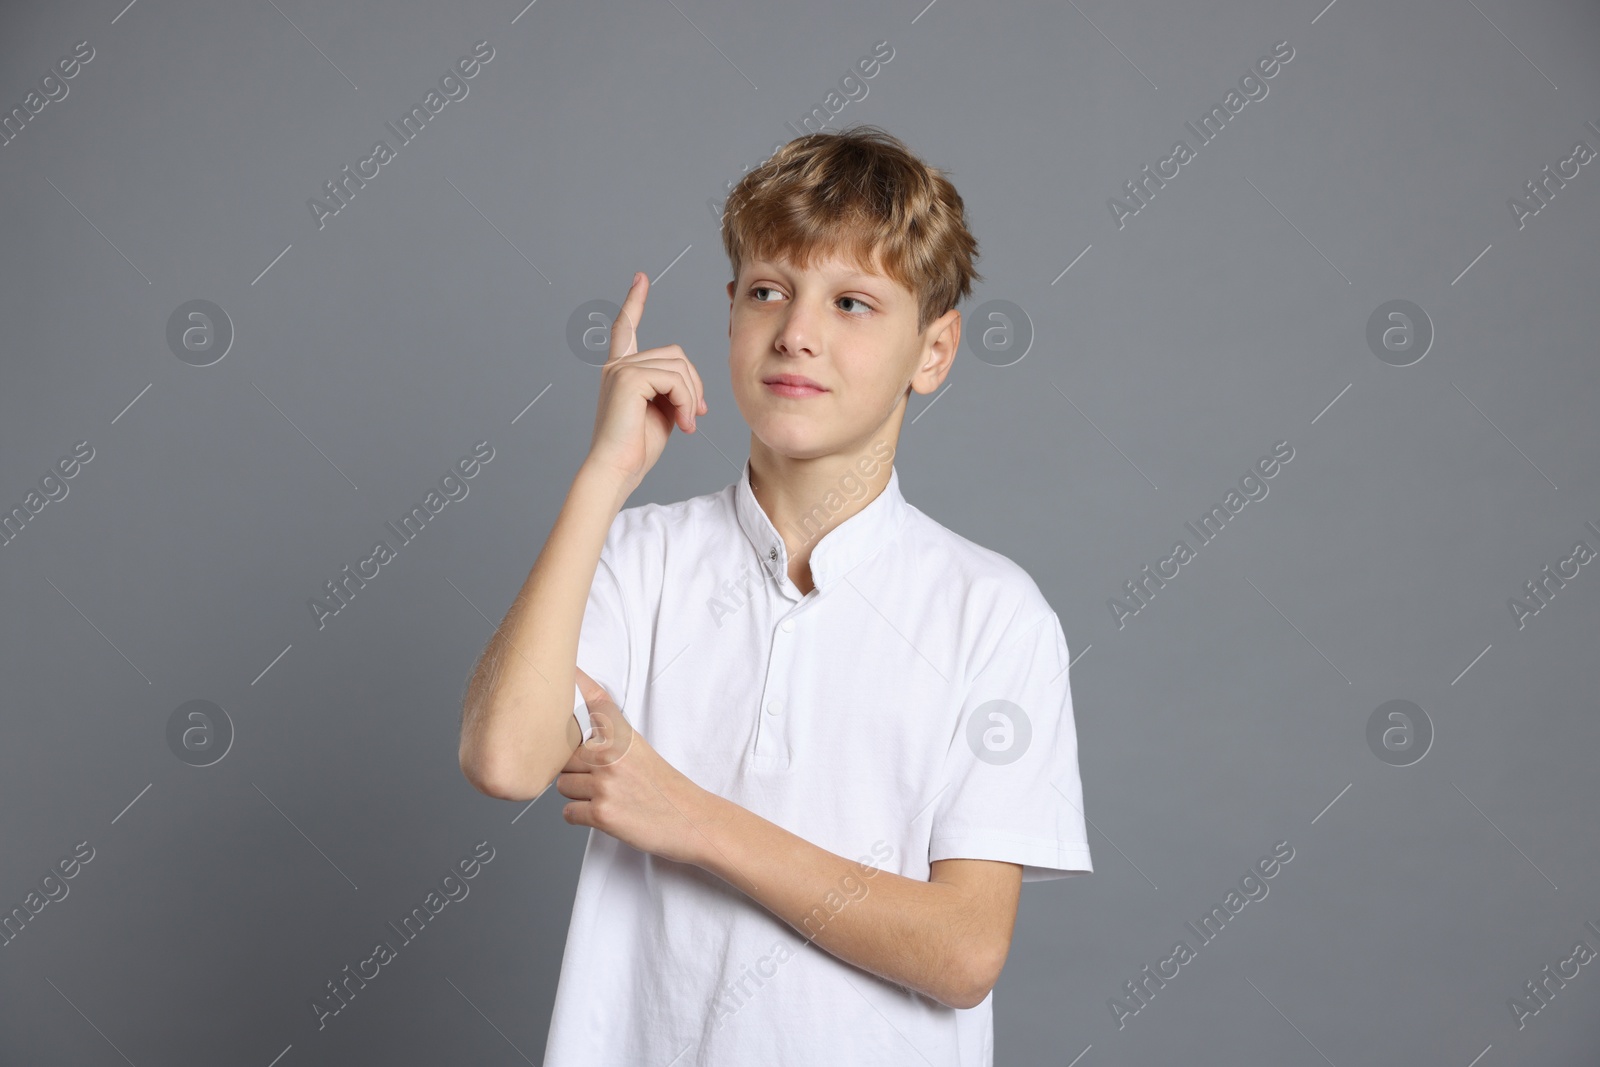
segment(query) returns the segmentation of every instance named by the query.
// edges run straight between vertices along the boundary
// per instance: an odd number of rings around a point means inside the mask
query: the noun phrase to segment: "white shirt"
[[[809,559],[814,589],[803,595],[789,578],[786,543],[751,492],[748,460],[740,480],[720,491],[667,505],[651,503],[620,510],[607,536],[581,628],[577,664],[600,683],[660,756],[695,782],[833,853],[911,878],[927,881],[932,860],[963,857],[1018,862],[1026,882],[1091,872],[1063,632],[1055,613],[1028,574],[1011,560],[951,532],[902,499],[897,470],[870,504],[820,537]],[[914,1067],[991,1067],[992,995],[971,1009],[953,1009],[836,958],[720,878],[696,866],[660,859],[591,828],[577,886],[543,1067],[776,1067],[865,1064]],[[871,892],[873,882],[851,876],[819,903],[812,932]],[[850,474],[815,514],[835,514],[867,488]],[[589,738],[587,704],[575,690],[574,715]]]

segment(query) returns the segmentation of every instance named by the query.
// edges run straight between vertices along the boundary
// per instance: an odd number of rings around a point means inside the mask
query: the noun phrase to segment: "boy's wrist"
[[[632,482],[615,468],[596,462],[591,458],[586,458],[580,466],[574,480],[574,488],[581,488],[589,492],[613,497],[615,501],[615,510],[620,511],[628,498],[637,487],[637,483]]]
[[[728,862],[724,846],[729,825],[741,809],[736,804],[713,792],[697,785],[694,789],[692,806],[685,811],[694,827],[691,837],[693,852],[690,862],[716,875],[723,876]]]

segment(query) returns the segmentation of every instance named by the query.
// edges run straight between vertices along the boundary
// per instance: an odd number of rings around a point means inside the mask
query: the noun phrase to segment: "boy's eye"
[[[774,302],[763,298],[760,294],[765,293],[776,293],[780,292],[772,287],[764,286],[753,286],[748,293],[758,302]],[[848,302],[852,304],[860,305],[863,312],[872,310],[871,306],[858,298],[847,296],[838,298],[840,302]]]

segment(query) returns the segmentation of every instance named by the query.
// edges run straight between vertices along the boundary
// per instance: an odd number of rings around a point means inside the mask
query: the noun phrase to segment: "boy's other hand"
[[[594,433],[588,459],[621,476],[634,489],[659,458],[675,423],[685,433],[694,432],[697,415],[708,413],[701,377],[678,344],[638,351],[638,332],[649,288],[648,276],[637,272],[611,331],[608,360],[602,367]]]
[[[569,824],[594,827],[639,850],[679,862],[694,863],[707,844],[697,825],[710,795],[663,759],[624,717],[605,689],[579,669],[576,677],[587,706],[593,730],[590,740],[579,745],[555,781],[557,791],[572,801],[563,808],[563,817]]]

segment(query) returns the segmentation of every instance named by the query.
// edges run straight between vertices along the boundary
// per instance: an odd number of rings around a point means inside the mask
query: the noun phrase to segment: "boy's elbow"
[[[481,792],[495,799],[520,802],[535,799],[542,791],[526,788],[525,784],[500,783],[496,782],[490,784],[487,788],[480,787]]]
[[[463,750],[461,761],[461,769],[464,776],[474,789],[487,796],[497,799],[514,801],[531,799],[538,795],[538,791],[530,792],[526,782],[485,760],[474,760]]]
[[[958,1009],[971,1009],[982,1003],[992,988],[992,983],[985,985],[980,981],[969,983],[960,990],[953,990],[940,998],[946,1006]]]
[[[962,984],[957,988],[949,990],[943,1000],[946,1005],[954,1008],[969,1009],[980,1005],[990,994],[999,977],[1007,956],[1005,951],[994,952],[991,945],[989,952],[972,952],[965,955],[963,965],[952,969],[953,974],[962,978]]]
[[[538,791],[530,791],[525,783],[518,782],[508,777],[498,777],[480,772],[474,773],[464,766],[463,772],[469,783],[479,792],[494,799],[513,801],[520,801],[532,799],[538,795]]]
[[[486,795],[497,797],[500,790],[497,782],[489,776],[486,770],[464,744],[460,750],[458,758],[460,768],[464,777],[475,790]]]
[[[483,746],[462,746],[459,756],[460,767],[464,776],[474,789],[492,798],[510,801],[527,801],[535,799],[543,793],[560,773],[581,739],[581,731],[573,718],[566,727],[564,736],[546,739],[544,744],[535,746],[534,755],[526,759],[507,759],[502,752],[498,757]]]
[[[462,774],[471,786],[480,793],[498,799],[517,799],[517,790],[510,775],[494,760],[490,758],[490,754],[483,744],[470,744],[464,736],[458,751],[458,761]]]

